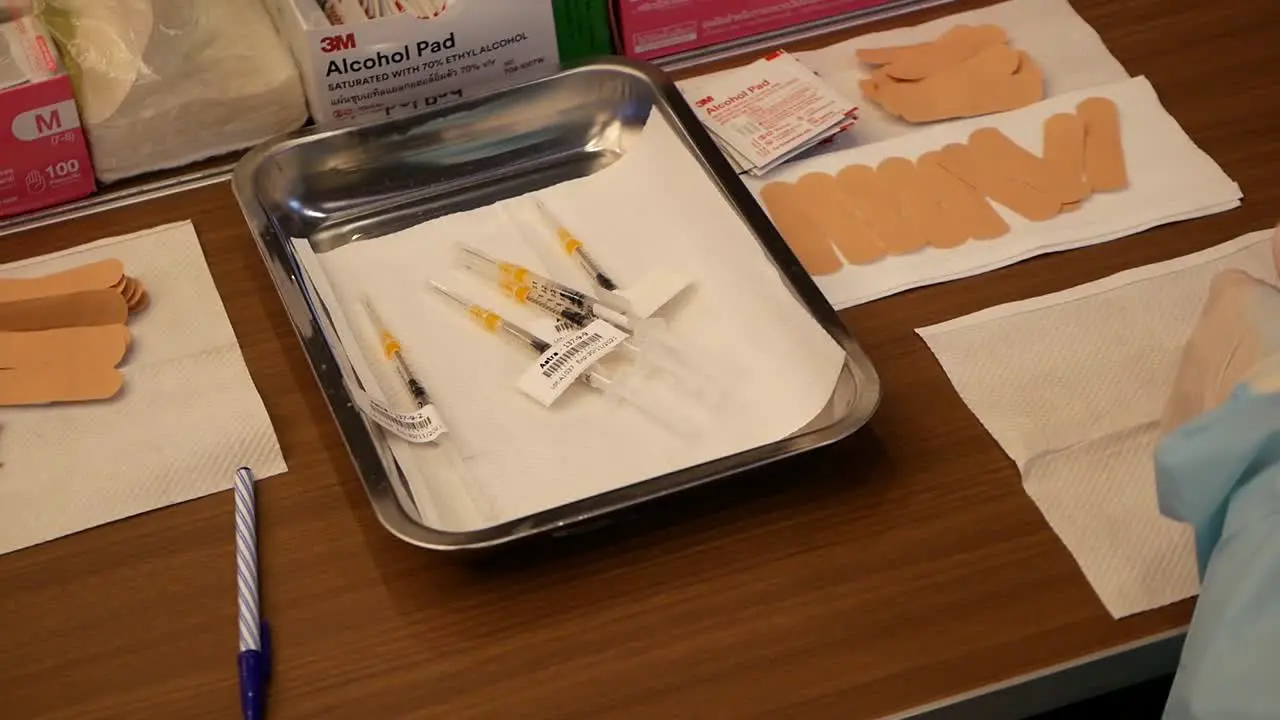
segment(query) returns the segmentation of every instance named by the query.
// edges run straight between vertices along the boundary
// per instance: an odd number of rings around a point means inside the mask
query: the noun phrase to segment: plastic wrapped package
[[[308,115],[297,69],[258,0],[37,0],[35,7],[62,50],[75,86],[77,101],[99,179],[108,182],[154,170],[170,168],[250,146],[266,138],[302,126]]]
[[[30,0],[0,0],[0,23],[11,22],[19,18],[30,14],[32,9],[30,4]]]
[[[8,30],[6,26],[12,21],[0,14],[0,90],[27,82],[27,74],[19,58],[17,51],[11,47],[12,43],[8,39]]]
[[[0,23],[9,22],[28,15],[32,13],[32,0],[0,0]]]

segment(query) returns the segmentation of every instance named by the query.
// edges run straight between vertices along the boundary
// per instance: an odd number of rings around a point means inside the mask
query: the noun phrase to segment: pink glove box
[[[761,34],[895,2],[895,0],[615,0],[614,10],[622,47],[627,56],[643,59],[650,59]]]
[[[31,18],[19,18],[7,23],[0,22],[0,58],[5,74],[0,77],[0,218],[15,215],[81,198],[95,189],[94,175],[84,133],[81,128],[71,82],[59,61],[52,43]]]

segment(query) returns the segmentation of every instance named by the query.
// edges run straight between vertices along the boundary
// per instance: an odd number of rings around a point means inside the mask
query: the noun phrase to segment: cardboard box
[[[635,58],[650,59],[701,48],[888,4],[900,0],[615,0],[616,21],[624,54]]]
[[[613,33],[610,21],[610,0],[552,0],[556,26],[557,41],[561,63],[566,64],[597,56],[614,54]]]
[[[315,0],[266,0],[267,9],[298,63],[312,116],[318,125],[331,126],[376,120],[428,109],[488,91],[542,77],[559,71],[559,59],[551,0],[458,0],[437,16],[423,19],[406,13],[341,25],[330,25]]]
[[[75,102],[71,83],[50,39],[36,21],[28,16],[0,24],[0,217],[11,216],[81,198],[93,192],[95,185],[90,157]]]

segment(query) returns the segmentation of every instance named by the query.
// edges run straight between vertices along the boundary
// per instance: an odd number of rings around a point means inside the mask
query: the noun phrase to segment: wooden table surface
[[[1039,295],[1201,249],[1271,224],[1280,208],[1280,59],[1274,0],[1214,4],[1191,0],[1076,0],[1075,4],[1131,73],[1149,76],[1172,115],[1245,188],[1245,208],[871,303],[842,314],[883,375],[885,400],[867,432],[829,449],[668,501],[636,521],[575,539],[539,543],[472,562],[415,549],[381,530],[225,182],[0,239],[0,263],[185,218],[193,219],[247,362],[279,435],[290,472],[262,483],[259,500],[265,613],[275,627],[276,663],[270,698],[272,717],[464,718],[873,717],[906,709],[1179,627],[1190,620],[1191,601],[1113,622],[1022,488],[1014,467],[962,403],[913,329],[1006,301]],[[231,494],[225,492],[0,557],[0,716],[16,718],[231,718],[238,712]]]

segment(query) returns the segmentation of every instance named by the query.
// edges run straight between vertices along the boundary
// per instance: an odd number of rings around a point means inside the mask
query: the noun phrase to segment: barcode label
[[[413,443],[428,443],[436,440],[448,430],[434,405],[428,405],[412,413],[399,412],[369,396],[358,388],[348,387],[353,402],[374,422],[396,436]]]
[[[561,350],[550,363],[542,367],[542,374],[544,378],[553,379],[578,358],[584,354],[589,353],[603,342],[604,338],[598,333],[591,333]]]
[[[626,333],[606,321],[597,319],[593,321],[584,328],[563,336],[547,351],[540,356],[536,364],[523,374],[517,384],[518,388],[544,405],[549,406],[592,365],[620,345],[627,337]]]

